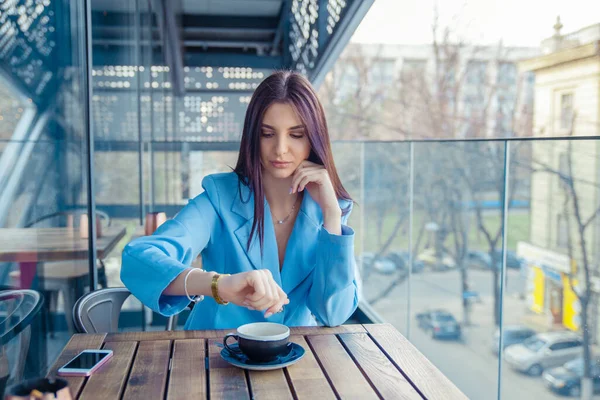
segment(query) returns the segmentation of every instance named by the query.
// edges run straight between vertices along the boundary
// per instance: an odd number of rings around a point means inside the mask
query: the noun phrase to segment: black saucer
[[[283,368],[291,365],[297,362],[304,356],[305,352],[303,347],[290,341],[288,344],[289,351],[286,355],[278,356],[275,360],[267,362],[257,362],[249,360],[239,349],[237,342],[229,346],[233,351],[223,348],[220,353],[222,358],[229,363],[237,367],[250,370],[266,371]]]

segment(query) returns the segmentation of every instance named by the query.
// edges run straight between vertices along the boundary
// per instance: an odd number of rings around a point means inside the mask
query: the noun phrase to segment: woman
[[[358,304],[353,251],[354,231],[345,225],[353,203],[340,181],[334,165],[324,112],[313,89],[305,78],[294,72],[276,72],[261,83],[253,95],[246,114],[238,161],[234,172],[207,176],[202,183],[205,191],[194,199],[173,219],[163,224],[152,236],[140,238],[130,243],[123,252],[121,279],[136,297],[153,310],[165,316],[177,314],[192,301],[196,303],[184,329],[218,329],[233,328],[249,322],[270,321],[293,326],[317,325],[315,319],[328,327],[338,325],[350,318]],[[203,269],[189,267],[198,254],[202,255]]]

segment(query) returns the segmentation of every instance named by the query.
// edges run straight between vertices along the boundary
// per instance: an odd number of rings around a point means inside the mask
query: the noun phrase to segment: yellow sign
[[[573,331],[578,331],[580,326],[580,316],[581,306],[576,294],[573,290],[572,286],[577,286],[577,279],[571,279],[571,284],[569,284],[569,278],[565,275],[563,275],[563,325],[567,328]]]
[[[577,264],[576,260],[572,259],[571,260],[571,274],[572,276],[576,276],[577,274]]]
[[[533,275],[533,299],[531,306],[531,310],[535,312],[540,314],[544,312],[544,291],[545,279],[544,274],[542,269],[537,267],[532,267]]]

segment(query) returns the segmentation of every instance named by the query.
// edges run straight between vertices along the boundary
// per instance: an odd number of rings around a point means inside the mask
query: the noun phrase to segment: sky
[[[503,44],[509,46],[539,46],[542,39],[552,36],[554,32],[553,27],[558,14],[561,18],[563,35],[600,22],[600,0],[505,0],[501,2],[492,0],[376,0],[352,37],[352,41],[362,43],[415,44],[432,43],[432,25],[435,3],[438,7],[440,26],[449,26],[453,32],[458,32],[463,42],[475,44],[495,44],[502,40]]]

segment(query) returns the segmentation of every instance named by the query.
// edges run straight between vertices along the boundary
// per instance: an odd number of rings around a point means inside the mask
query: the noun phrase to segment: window
[[[401,75],[401,83],[405,85],[412,85],[416,86],[421,85],[424,79],[427,61],[420,59],[404,59],[402,64]]]
[[[564,347],[563,348],[564,343],[560,342],[558,343],[556,343],[548,347],[552,351],[562,350]]]
[[[507,62],[500,62],[498,66],[497,78],[497,82],[498,86],[501,86],[513,88],[516,86],[517,80],[517,68],[515,63]]]
[[[374,101],[382,101],[387,97],[385,93],[389,90],[394,78],[394,60],[390,59],[376,59],[368,70],[368,79],[367,88],[370,92],[371,96]]]
[[[394,65],[395,61],[392,59],[378,59],[374,61],[374,62],[369,72],[370,74],[370,80],[374,86],[385,86],[389,85],[394,78]]]
[[[572,178],[570,176],[568,164],[568,156],[566,152],[562,152],[559,156],[558,169],[560,176],[557,176],[559,186],[562,190],[566,192],[568,188],[567,187],[564,178],[568,179]]]
[[[561,129],[570,130],[573,117],[573,96],[571,93],[561,94],[561,104],[560,125]]]
[[[572,340],[568,341],[560,342],[554,344],[550,346],[550,350],[554,351],[561,350],[571,349],[572,348],[581,346],[581,342],[577,340]]]
[[[470,60],[467,64],[466,77],[466,83],[472,85],[476,85],[477,89],[481,89],[481,86],[486,83],[486,76],[487,62],[485,61]]]
[[[557,236],[556,243],[557,247],[565,249],[568,248],[568,230],[567,217],[561,213],[557,218]]]

